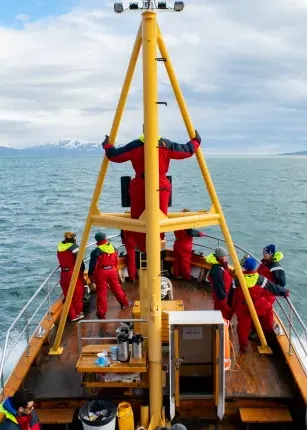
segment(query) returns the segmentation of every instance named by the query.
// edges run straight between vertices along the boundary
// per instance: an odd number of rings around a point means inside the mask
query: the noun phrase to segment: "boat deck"
[[[247,353],[240,353],[237,336],[234,324],[230,332],[230,338],[234,346],[235,358],[232,351],[232,368],[235,370],[226,372],[226,395],[228,399],[248,398],[252,399],[259,398],[284,399],[295,398],[293,380],[281,354],[278,350],[272,355],[260,355],[257,350],[257,343],[254,341],[250,343]],[[79,399],[84,398],[84,393],[80,383],[80,377],[75,368],[79,355],[77,341],[77,323],[66,323],[62,344],[64,348],[63,354],[59,356],[48,356],[48,346],[35,366],[31,370],[25,382],[26,387],[31,388],[38,400],[67,399]],[[183,300],[185,310],[208,310],[213,308],[211,296],[204,286],[200,286],[195,283],[187,283],[183,281],[173,281],[174,300]],[[110,292],[107,318],[132,318],[132,308],[121,310],[114,297]],[[139,300],[139,290],[137,285],[129,283],[123,286],[130,300]],[[99,336],[99,324],[90,324],[88,328],[84,325],[82,336]],[[95,297],[93,297],[89,311],[85,319],[96,319],[95,308]],[[115,326],[106,328],[110,336],[115,336]],[[239,367],[236,371],[235,360]]]

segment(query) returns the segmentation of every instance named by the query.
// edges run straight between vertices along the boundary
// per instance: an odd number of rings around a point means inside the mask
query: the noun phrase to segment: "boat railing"
[[[288,355],[295,353],[300,362],[306,376],[307,376],[307,328],[292,302],[289,298],[280,298],[276,297],[276,305],[274,307],[274,311],[281,320],[285,328],[284,333],[282,333],[278,327],[275,327],[275,331],[278,336],[283,334],[287,337],[288,343]],[[193,244],[198,249],[207,249],[213,252],[218,247],[225,244],[225,240],[211,235],[206,235],[204,239],[212,239],[215,243],[213,246],[196,243]],[[256,259],[258,263],[261,263],[259,259],[247,250],[235,244],[234,245],[237,251],[237,253],[240,259],[240,253],[244,253],[243,257],[250,256]],[[203,252],[199,251],[202,256]]]
[[[78,323],[78,352],[81,353],[83,344],[84,341],[88,342],[99,341],[107,342],[108,341],[117,341],[117,336],[111,336],[107,335],[103,336],[82,336],[82,329],[84,325],[90,325],[94,327],[96,325],[102,326],[104,325],[115,324],[119,326],[122,324],[131,323],[146,323],[149,321],[146,319],[130,319],[125,318],[123,319],[108,319],[98,320],[100,319],[94,320],[80,320]],[[148,339],[148,337],[144,335],[144,339]]]
[[[51,321],[51,311],[54,304],[62,295],[62,291],[60,287],[59,272],[60,266],[58,265],[47,277],[15,318],[7,330],[4,340],[1,357],[0,368],[1,391],[3,396],[5,383],[13,370],[14,366],[24,352],[29,356],[30,354],[30,342],[33,337],[42,337],[44,334],[43,328],[41,327],[40,322],[45,315]],[[90,248],[97,244],[93,242],[88,244],[86,248]],[[119,234],[108,237],[108,239],[113,239],[119,237]],[[14,363],[8,361],[11,356]],[[85,263],[89,257],[84,259]]]
[[[30,353],[30,342],[33,336],[40,337],[43,335],[40,323],[41,319],[46,315],[51,320],[51,309],[53,305],[61,296],[62,292],[59,286],[59,266],[57,266],[47,277],[16,317],[6,332],[2,352],[0,368],[1,391],[3,395],[5,383],[13,369],[14,365],[25,351],[28,356]],[[290,299],[276,299],[279,309],[274,309],[283,322],[286,328],[285,333],[288,340],[288,355],[295,353],[300,361],[305,372],[307,374],[306,366],[307,360],[307,328],[298,313]],[[200,250],[205,249],[212,251],[218,246],[225,243],[225,240],[215,236],[206,235],[206,243],[209,239],[214,241],[214,245],[194,243],[195,247]],[[259,263],[259,260],[248,251],[237,245],[235,245],[236,250],[245,255],[253,256]],[[12,355],[14,351],[14,363],[8,363],[8,360]],[[96,242],[87,244],[87,248],[94,246]],[[120,235],[109,236],[109,239],[114,239]],[[7,369],[7,364],[10,364],[11,369]],[[84,259],[85,263],[89,258]]]

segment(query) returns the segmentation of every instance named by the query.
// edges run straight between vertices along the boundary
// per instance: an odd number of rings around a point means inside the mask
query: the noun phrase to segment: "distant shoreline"
[[[299,151],[301,152],[286,153],[278,154],[278,156],[307,156],[307,151]]]

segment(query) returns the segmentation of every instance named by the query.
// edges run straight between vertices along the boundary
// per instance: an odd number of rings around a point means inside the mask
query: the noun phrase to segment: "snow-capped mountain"
[[[37,145],[25,148],[19,149],[0,146],[0,156],[36,156],[40,157],[47,156],[61,156],[65,157],[67,156],[78,157],[82,156],[84,157],[101,156],[102,153],[101,144],[96,142],[88,142],[76,140],[65,139],[61,139],[57,142],[48,142],[41,145]]]

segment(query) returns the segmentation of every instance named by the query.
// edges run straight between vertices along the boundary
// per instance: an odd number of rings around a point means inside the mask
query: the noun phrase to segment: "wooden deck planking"
[[[281,355],[259,355],[257,348],[257,341],[249,342],[249,348],[247,353],[239,353],[239,348],[235,325],[231,331],[231,338],[235,348],[237,364],[241,367],[236,371],[226,371],[226,397],[257,398],[261,397],[274,398],[289,398],[294,396],[291,380],[288,369]],[[80,382],[80,377],[75,368],[79,355],[77,348],[77,324],[68,323],[65,328],[63,339],[64,353],[60,356],[46,356],[41,360],[40,369],[41,378],[35,390],[36,398],[41,399],[66,398],[70,399],[83,397],[83,392]],[[182,281],[172,281],[174,290],[174,300],[183,300],[185,310],[208,310],[213,308],[211,295],[204,286],[199,286],[195,283],[186,283]],[[107,318],[132,318],[132,307],[122,310],[114,297],[110,292]],[[99,327],[105,327],[105,325],[91,325],[83,325],[83,336],[99,336]],[[138,286],[134,284],[126,284],[124,288],[130,300],[139,300]],[[93,300],[90,312],[86,315],[86,319],[96,319],[95,300]],[[117,324],[109,324],[106,328],[108,335],[114,336]],[[87,342],[93,344],[103,344],[101,340]],[[235,369],[234,360],[232,355],[232,369]]]
[[[274,355],[259,354],[256,341],[249,341],[248,353],[239,353],[239,346],[236,328],[236,323],[233,324],[230,335],[231,341],[233,342],[235,351],[237,364],[240,366],[238,371],[230,371],[226,372],[226,396],[231,397],[267,397],[288,398],[294,396],[294,391],[292,386],[290,373],[279,351],[274,348]],[[233,351],[231,355],[232,361],[232,369],[235,369]]]

